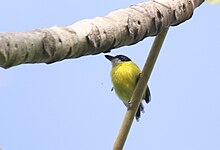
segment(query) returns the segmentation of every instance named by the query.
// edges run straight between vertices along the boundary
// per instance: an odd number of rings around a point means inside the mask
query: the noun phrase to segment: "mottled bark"
[[[76,58],[81,56],[98,54],[104,52],[109,52],[113,49],[127,45],[131,45],[140,41],[149,36],[157,35],[162,29],[180,24],[188,19],[192,16],[194,9],[204,2],[204,0],[153,0],[146,2],[133,5],[125,9],[121,9],[114,11],[103,17],[97,17],[93,19],[82,20],[72,25],[63,27],[54,27],[46,29],[40,29],[27,32],[4,33],[0,33],[0,66],[4,68],[26,63],[51,63],[70,58]]]

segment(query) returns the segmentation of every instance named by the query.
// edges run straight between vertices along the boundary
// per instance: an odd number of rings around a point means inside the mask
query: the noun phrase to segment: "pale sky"
[[[0,147],[5,150],[111,150],[124,116],[126,109],[115,93],[111,91],[112,85],[110,77],[111,63],[105,59],[103,54],[96,55],[62,61],[50,65],[42,64],[19,65],[6,70],[0,67],[0,88],[1,92],[0,103]],[[219,37],[220,31],[219,6],[204,4],[196,9],[192,18],[178,26],[171,27],[168,34],[149,82],[152,95],[152,100],[150,104],[145,106],[145,112],[139,122],[134,122],[125,145],[125,150],[143,149],[156,150],[220,150],[220,78],[220,50]],[[111,11],[142,2],[135,0],[119,0],[103,1],[99,0],[83,1],[63,0],[59,2],[50,0],[46,2],[41,0],[1,1],[0,10],[0,32],[28,31],[33,29],[50,27],[56,25],[62,26],[71,24],[79,20],[107,15]],[[128,56],[142,68],[152,43],[152,37],[133,45],[113,50],[111,55],[123,54]]]

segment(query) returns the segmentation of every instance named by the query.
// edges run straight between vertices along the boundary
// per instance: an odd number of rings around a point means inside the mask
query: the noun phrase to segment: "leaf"
[[[208,2],[206,3],[213,4],[220,4],[220,0],[205,0]]]

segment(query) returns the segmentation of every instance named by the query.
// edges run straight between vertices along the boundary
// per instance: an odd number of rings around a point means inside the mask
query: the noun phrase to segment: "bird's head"
[[[131,61],[131,59],[124,55],[118,55],[114,56],[106,55],[104,56],[110,61],[111,61],[113,66],[116,64],[128,61]]]

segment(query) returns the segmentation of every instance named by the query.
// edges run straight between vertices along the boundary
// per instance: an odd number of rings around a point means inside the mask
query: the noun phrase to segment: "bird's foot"
[[[113,86],[111,89],[111,93],[114,89],[114,88]]]

